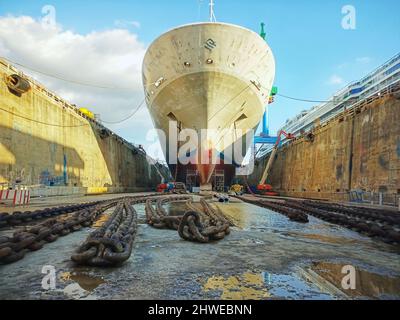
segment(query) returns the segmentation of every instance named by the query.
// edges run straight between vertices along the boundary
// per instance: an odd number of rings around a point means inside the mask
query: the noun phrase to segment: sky
[[[26,0],[12,1],[0,0],[0,55],[32,69],[60,78],[102,86],[108,89],[84,86],[64,81],[22,68],[27,74],[31,75],[72,103],[92,110],[107,122],[117,122],[132,113],[143,99],[143,91],[141,85],[141,65],[146,49],[156,37],[176,26],[208,19],[208,0],[149,0],[145,1],[109,0]],[[273,51],[276,62],[276,74],[275,83],[281,94],[299,98],[315,100],[327,100],[337,91],[352,81],[360,79],[396,54],[400,52],[400,2],[396,0],[323,0],[215,0],[215,13],[217,21],[237,24],[259,32],[261,21],[266,23],[267,41]],[[152,122],[145,106],[132,118],[125,122],[106,125],[129,141],[144,145],[155,158],[162,158],[154,144],[146,140],[146,132],[152,128]],[[278,96],[270,107],[270,129],[273,134],[290,118],[316,104],[289,100]],[[342,21],[348,12],[341,13],[346,4],[355,9],[355,29],[343,29]],[[47,24],[54,11],[48,9],[49,4],[54,8],[56,25]],[[126,87],[130,90],[118,90],[114,87]]]

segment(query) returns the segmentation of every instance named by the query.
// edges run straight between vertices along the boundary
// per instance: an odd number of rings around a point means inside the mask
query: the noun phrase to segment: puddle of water
[[[220,300],[252,300],[275,299],[331,299],[335,297],[320,290],[317,286],[307,282],[296,274],[276,274],[265,272],[256,273],[252,272],[247,272],[239,275],[225,276],[215,276],[208,278],[203,287],[204,292],[215,291],[221,292]]]
[[[393,298],[400,299],[400,277],[393,277],[370,272],[355,266],[356,272],[356,289],[352,290],[343,290],[341,286],[341,281],[346,274],[342,274],[342,269],[345,264],[332,263],[328,262],[314,262],[311,268],[312,270],[351,297],[384,298]]]
[[[62,281],[66,282],[68,281],[72,281],[79,285],[79,287],[86,291],[91,292],[97,288],[97,287],[106,282],[103,278],[99,277],[90,276],[85,274],[79,273],[63,272],[60,277]]]
[[[222,276],[214,276],[208,279],[203,288],[204,291],[208,291],[215,290],[222,291],[221,299],[226,300],[261,300],[270,297],[270,295],[267,290],[264,286],[264,280],[262,274],[251,273],[249,272],[241,275],[235,276],[230,276],[226,278]]]

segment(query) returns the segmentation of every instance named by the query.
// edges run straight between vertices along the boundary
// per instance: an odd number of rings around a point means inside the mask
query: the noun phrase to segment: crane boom
[[[266,166],[261,179],[259,185],[265,185],[266,182],[270,171],[272,167],[277,152],[281,141],[282,136],[284,136],[288,139],[294,139],[293,135],[282,130],[278,133],[278,138],[276,142],[269,158]]]

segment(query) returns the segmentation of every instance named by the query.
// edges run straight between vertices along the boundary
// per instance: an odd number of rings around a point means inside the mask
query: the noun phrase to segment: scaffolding
[[[213,177],[213,181],[214,191],[220,192],[224,192],[225,188],[225,174],[224,170],[214,170]]]
[[[192,191],[193,189],[193,187],[197,187],[199,178],[199,172],[196,170],[190,170],[188,169],[186,173],[186,189]]]

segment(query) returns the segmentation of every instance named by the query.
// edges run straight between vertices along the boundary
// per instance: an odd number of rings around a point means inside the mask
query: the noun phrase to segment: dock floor
[[[381,298],[400,299],[400,248],[364,236],[340,226],[328,223],[311,216],[308,224],[293,222],[281,214],[233,199],[230,203],[215,203],[235,225],[223,240],[207,244],[192,243],[182,240],[176,231],[154,229],[145,223],[144,205],[135,205],[139,218],[139,225],[133,252],[129,260],[120,267],[106,269],[75,266],[70,259],[71,255],[94,228],[98,227],[107,219],[103,215],[92,228],[83,229],[45,245],[42,250],[28,253],[24,259],[12,264],[0,266],[0,299],[237,299],[377,299]],[[73,199],[67,197],[63,203],[60,198],[38,199],[33,201],[29,210],[66,203],[83,202],[122,195],[105,195]],[[342,269],[344,265],[353,265],[356,270],[357,285],[355,290],[345,290],[341,287]],[[42,290],[42,268],[46,265],[54,266],[57,273],[56,290]],[[167,208],[172,212],[184,211],[183,204],[172,204]],[[14,230],[4,229],[0,235],[8,235]]]

